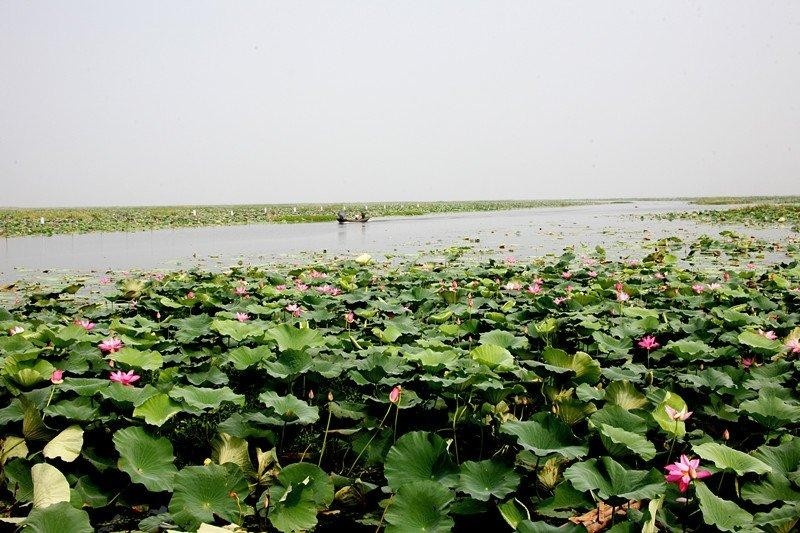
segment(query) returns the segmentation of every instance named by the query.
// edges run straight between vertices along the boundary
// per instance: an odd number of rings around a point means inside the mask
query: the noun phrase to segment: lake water
[[[10,238],[0,240],[0,280],[7,282],[15,279],[70,272],[94,272],[202,267],[222,268],[240,261],[249,264],[262,264],[274,261],[286,262],[313,254],[323,254],[327,257],[354,256],[365,252],[375,255],[417,255],[452,246],[469,245],[481,253],[500,255],[512,254],[518,258],[559,252],[566,246],[593,248],[602,244],[611,254],[625,257],[647,237],[653,240],[668,236],[677,236],[685,240],[704,234],[716,235],[724,228],[771,240],[782,240],[791,234],[788,228],[757,229],[733,226],[715,226],[686,221],[661,221],[648,218],[646,214],[706,209],[683,202],[633,202],[627,203],[410,217],[375,219],[366,224],[339,224],[332,222],[297,224],[276,224],[174,229],[163,230]]]

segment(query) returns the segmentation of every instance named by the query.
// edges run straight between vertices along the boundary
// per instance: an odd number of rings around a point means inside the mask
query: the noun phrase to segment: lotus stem
[[[363,454],[377,435],[380,430],[388,417],[391,411],[392,404],[390,404],[384,416],[372,436],[366,444],[358,454],[353,463],[348,471],[348,477],[356,465],[358,461]]]
[[[332,413],[330,407],[330,401],[328,404],[328,414],[325,432],[319,458],[318,466],[322,466],[321,465],[324,455],[326,448],[329,429],[330,426]]]
[[[453,418],[453,427],[452,425],[453,432],[454,446],[456,461],[457,464],[460,464],[458,446],[457,435],[457,431],[456,427],[457,423],[459,408],[459,397],[460,396],[456,395],[456,406]]]

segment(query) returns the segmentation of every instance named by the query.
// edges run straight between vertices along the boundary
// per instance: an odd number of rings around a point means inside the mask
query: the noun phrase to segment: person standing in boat
[[[343,211],[345,210],[340,210],[337,214],[337,218],[338,222],[345,222],[346,220],[346,213]]]

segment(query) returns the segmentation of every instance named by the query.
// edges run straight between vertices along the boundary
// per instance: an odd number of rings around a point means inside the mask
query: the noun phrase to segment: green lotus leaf
[[[753,331],[744,331],[738,335],[738,342],[753,349],[758,352],[765,353],[776,353],[783,350],[783,344],[778,340],[771,340],[763,335]]]
[[[495,345],[507,349],[525,349],[528,345],[528,341],[523,337],[518,337],[509,331],[499,330],[493,330],[481,334],[479,339],[480,345]]]
[[[334,485],[329,476],[321,469],[315,465],[308,463],[295,463],[282,469],[277,478],[277,483],[269,489],[270,500],[269,519],[273,526],[280,531],[285,533],[310,530],[317,525],[317,512],[327,507],[334,501]]]
[[[133,417],[143,418],[146,423],[160,427],[173,416],[181,411],[180,405],[173,400],[166,394],[159,393],[154,395],[135,408],[133,412]]]
[[[679,420],[673,420],[667,412],[666,407],[668,406],[679,412],[683,410],[688,411],[688,407],[684,400],[678,395],[671,392],[667,392],[664,398],[652,412],[653,419],[659,424],[659,426],[670,434],[679,437],[683,437],[686,432],[686,422]]]
[[[83,437],[84,431],[78,425],[73,425],[64,429],[43,447],[43,455],[48,458],[59,458],[66,462],[72,462],[78,457],[83,446]]]
[[[698,499],[704,522],[709,525],[715,526],[722,531],[734,531],[745,528],[753,522],[753,516],[733,502],[718,497],[703,483],[695,483],[695,493]]]
[[[249,492],[249,486],[240,468],[234,464],[218,465],[213,463],[206,466],[188,466],[177,472],[174,477],[174,491],[169,504],[169,511],[176,523],[185,529],[196,530],[201,523],[213,523],[216,516],[228,522],[240,524],[248,507],[243,503]]]
[[[242,346],[228,352],[225,359],[224,364],[232,363],[237,370],[245,370],[263,361],[270,360],[272,353],[268,346],[260,346],[256,348]]]
[[[418,361],[424,367],[434,369],[440,367],[440,366],[449,367],[454,363],[459,360],[460,357],[458,352],[452,349],[442,350],[425,349],[420,352],[406,354],[406,358]]]
[[[183,387],[175,387],[168,393],[170,398],[181,401],[190,407],[200,411],[211,409],[218,409],[223,402],[229,402],[239,406],[243,406],[245,400],[244,396],[233,392],[229,387],[213,388],[204,388],[192,386],[187,386]]]
[[[310,354],[305,351],[288,350],[280,353],[275,361],[268,361],[264,363],[264,367],[266,368],[270,375],[279,378],[286,378],[292,376],[301,374],[311,368],[314,362]]]
[[[162,355],[157,352],[153,351],[141,351],[129,347],[125,347],[120,350],[107,356],[112,360],[124,366],[144,370],[156,370],[162,367],[164,363]]]
[[[469,353],[473,359],[495,371],[503,371],[512,370],[515,366],[514,358],[508,350],[502,347],[490,344],[478,346]]]
[[[620,356],[627,356],[632,348],[632,342],[630,338],[617,339],[607,334],[600,331],[596,331],[592,333],[592,338],[598,343],[598,349],[602,352]]]
[[[73,391],[82,396],[90,397],[95,395],[95,394],[109,385],[109,379],[83,378],[69,376],[65,376],[66,378],[63,384],[59,385],[60,389],[66,391]]]
[[[94,484],[88,476],[81,476],[75,484],[74,491],[83,503],[83,507],[101,508],[107,505],[109,501],[109,497],[98,486]]]
[[[212,444],[212,459],[218,464],[232,463],[240,467],[244,473],[252,472],[252,466],[249,455],[249,449],[247,441],[242,438],[235,437],[221,431]]]
[[[451,531],[455,525],[453,520],[448,516],[447,510],[454,497],[453,493],[440,483],[430,480],[410,482],[403,485],[396,490],[396,495],[386,511],[385,519],[388,524],[387,533],[408,533],[422,531],[436,533],[446,533]]]
[[[606,389],[605,398],[607,402],[617,405],[627,410],[639,409],[647,405],[648,402],[644,395],[637,390],[628,380],[611,382]]]
[[[107,382],[106,388],[99,391],[103,398],[110,399],[122,403],[130,403],[135,406],[139,406],[149,399],[158,394],[158,390],[149,384],[144,387],[126,386],[119,383],[111,383]]]
[[[235,341],[240,342],[249,337],[257,337],[263,335],[264,331],[260,326],[251,322],[240,322],[236,320],[213,319],[211,326],[211,330],[218,332],[221,336],[229,337]]]
[[[633,470],[618,463],[609,457],[605,456],[599,459],[590,459],[586,461],[574,464],[565,470],[564,477],[579,491],[592,491],[603,500],[608,500],[612,498],[627,500],[651,499],[665,492],[666,488],[664,475],[656,470],[645,471]]]
[[[671,351],[679,357],[686,360],[709,360],[713,359],[713,349],[708,345],[703,342],[694,340],[682,339],[682,340],[670,342],[664,348]]]
[[[169,440],[163,437],[153,437],[140,427],[129,427],[117,431],[112,438],[116,449],[120,455],[118,462],[119,469],[127,473],[133,482],[140,483],[152,492],[173,491],[173,480],[177,470],[174,464],[173,446]]]
[[[520,476],[514,471],[513,467],[499,461],[489,459],[480,462],[468,461],[460,466],[458,489],[468,494],[473,498],[480,501],[487,501],[493,496],[502,499],[516,490],[520,481]]]
[[[268,336],[276,341],[280,351],[293,350],[301,351],[309,347],[317,346],[323,344],[324,340],[320,332],[314,329],[304,328],[298,328],[288,324],[282,324],[272,328],[267,331]]]
[[[289,424],[314,424],[319,418],[319,409],[315,406],[311,406],[307,403],[290,394],[282,397],[273,391],[267,391],[259,394],[259,399],[264,405],[272,410],[277,417],[281,420]]]
[[[692,447],[693,451],[701,458],[713,462],[717,468],[733,470],[740,476],[750,472],[758,474],[762,474],[772,472],[772,468],[760,460],[753,456],[721,444],[710,442],[706,442]]]
[[[775,426],[780,424],[780,422],[787,422],[794,423],[800,420],[800,404],[794,401],[788,401],[780,397],[781,396],[780,389],[769,387],[767,388],[762,388],[757,399],[743,402],[739,405],[740,410],[751,415],[756,420],[768,426]]]
[[[585,456],[588,452],[588,446],[578,442],[567,425],[548,413],[541,413],[530,420],[522,422],[518,421],[511,421],[503,423],[500,427],[500,432],[516,436],[519,443],[523,448],[532,452],[538,456],[544,456],[556,453],[568,459],[573,459]]]
[[[0,440],[0,468],[9,460],[16,457],[25,458],[28,454],[28,448],[23,438],[15,436],[8,436]]]
[[[37,463],[31,467],[31,476],[33,487],[33,498],[32,502],[34,508],[44,508],[60,502],[70,502],[70,489],[68,481],[62,473],[55,467],[47,463]]]
[[[586,383],[593,384],[599,380],[601,373],[601,367],[599,363],[584,352],[578,352],[574,355],[569,355],[565,351],[553,348],[546,348],[542,354],[542,357],[547,364],[544,366],[551,368],[565,369],[574,372],[574,378],[571,380],[576,384]]]
[[[655,446],[643,436],[639,434],[606,424],[600,425],[600,431],[602,435],[610,439],[613,443],[621,445],[635,454],[648,461],[654,458],[656,454]]]
[[[71,400],[64,400],[50,405],[45,409],[45,413],[49,416],[60,416],[73,421],[88,421],[93,420],[98,417],[100,411],[98,402],[94,402],[89,398],[80,396]],[[106,386],[107,382],[103,384]]]
[[[396,490],[406,484],[422,480],[436,481],[448,486],[456,485],[458,470],[450,458],[445,441],[437,435],[428,432],[418,431],[408,433],[399,438],[389,451],[386,457],[384,472],[390,488]]]
[[[175,319],[169,324],[177,329],[174,335],[176,340],[180,343],[185,344],[189,343],[204,335],[211,334],[211,326],[213,322],[212,318],[205,314],[201,314],[181,319]]]
[[[95,531],[90,523],[88,514],[84,511],[74,508],[67,500],[41,508],[33,508],[25,520],[23,532],[28,533],[91,533]]]
[[[517,525],[516,532],[519,533],[578,533],[585,532],[585,528],[572,523],[568,523],[563,526],[554,526],[544,522],[533,522],[529,520],[524,520]]]

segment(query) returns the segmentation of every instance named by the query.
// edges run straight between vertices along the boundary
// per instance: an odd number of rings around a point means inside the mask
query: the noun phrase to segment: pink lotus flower
[[[568,270],[566,271],[564,271],[561,276],[564,279],[569,279],[572,277],[572,273]]]
[[[96,324],[86,319],[77,319],[79,320],[75,320],[74,324],[79,326],[83,328],[84,330],[88,331],[92,331],[96,325]]]
[[[56,370],[52,372],[50,380],[52,384],[56,385],[59,384],[63,383],[63,377],[64,371],[62,370]]]
[[[507,265],[512,265],[516,264],[517,260],[514,256],[510,255],[506,255],[504,259],[504,260]]]
[[[724,273],[723,271],[723,279],[725,282],[729,281],[731,276],[729,272],[725,271]]]
[[[308,285],[303,283],[298,280],[296,280],[295,287],[298,291],[303,292],[307,291],[309,287]]]
[[[789,350],[791,354],[792,353],[800,353],[800,340],[796,339],[791,339],[785,343],[785,348]]]
[[[622,283],[620,282],[616,282],[614,286],[615,293],[616,292],[622,292],[624,289],[624,287]]]
[[[246,313],[242,312],[237,312],[235,315],[236,320],[240,322],[246,322],[250,320],[250,316]]]
[[[511,281],[507,283],[506,283],[504,287],[507,290],[512,291],[516,291],[521,289],[523,285],[517,282]]]
[[[629,266],[634,267],[638,265],[639,263],[640,262],[636,259],[629,259],[627,263]]]
[[[9,335],[14,335],[19,334],[25,331],[25,329],[21,326],[15,326],[9,329]]]
[[[400,400],[402,392],[402,387],[398,385],[399,386],[396,386],[390,391],[389,396],[389,401],[392,403],[397,404]]]
[[[126,373],[119,371],[111,372],[110,377],[109,376],[110,381],[119,383],[125,386],[132,386],[132,384],[140,379],[140,376],[135,374],[133,370],[130,370]]]
[[[597,272],[592,270],[588,272],[588,276],[591,278],[595,278],[599,275],[598,274]]]
[[[694,459],[690,460],[686,455],[681,455],[680,460],[665,467],[668,473],[665,477],[668,482],[677,484],[681,493],[686,492],[691,482],[697,479],[703,479],[711,475],[711,472],[699,469],[699,459]]]
[[[654,274],[655,279],[663,280],[667,277],[661,272],[658,272]]]
[[[315,289],[322,294],[324,294],[332,296],[336,296],[340,295],[342,291],[338,288],[327,284],[320,286]]]
[[[564,297],[557,297],[553,300],[556,305],[560,305],[569,299],[570,298]]]
[[[722,285],[720,283],[716,283],[716,282],[707,285],[708,290],[715,291],[721,289]]]
[[[755,358],[748,358],[742,357],[741,361],[743,368],[748,369],[753,365],[755,364]]]
[[[308,275],[313,279],[327,278],[327,274],[316,270],[311,270]]]
[[[750,262],[750,263],[747,264],[746,267],[748,270],[754,270],[756,267],[755,263]]]
[[[287,286],[284,284],[280,284],[275,286],[275,288],[278,292],[286,290]]]
[[[102,276],[99,280],[99,283],[102,285],[107,285],[111,283],[111,279],[110,278],[106,276]]]
[[[585,257],[581,260],[585,266],[593,266],[598,264],[598,261],[593,258]]]
[[[102,352],[111,353],[117,352],[123,347],[123,343],[120,339],[115,337],[111,337],[104,340],[99,344],[99,347]]]
[[[347,324],[351,324],[355,322],[355,316],[353,311],[349,311],[349,312],[345,314],[344,318]]]
[[[186,299],[190,299],[190,300],[195,298],[195,294],[193,291],[189,291],[186,295]]]
[[[764,331],[760,329],[759,328],[758,333],[764,337],[769,340],[775,340],[777,339],[777,335],[773,330],[765,331]]]
[[[154,279],[160,282],[161,280],[162,282],[164,278],[164,274],[159,272],[158,272],[153,275],[153,277]]]
[[[668,405],[666,405],[665,410],[671,420],[676,421],[684,421],[691,417],[693,413],[692,411],[687,411],[685,406],[679,411],[675,409]]]
[[[638,342],[638,346],[649,351],[653,349],[658,348],[660,345],[654,336],[645,336]]]
[[[286,311],[291,313],[293,316],[297,317],[301,316],[301,315],[303,311],[302,307],[296,304],[288,304],[285,308]]]
[[[528,286],[527,288],[527,292],[534,295],[542,293],[542,289],[541,285],[535,283],[533,284]]]
[[[619,302],[624,302],[629,300],[630,299],[630,295],[624,291],[620,291],[616,293],[616,300]]]
[[[704,292],[705,288],[706,287],[702,284],[694,284],[693,286],[692,284],[692,289],[696,294],[700,294]]]
[[[239,284],[235,289],[235,294],[239,296],[244,296],[248,295],[248,293],[247,288],[245,284]]]
[[[474,300],[471,294],[467,296],[467,305],[469,308],[473,308],[474,306]]]

